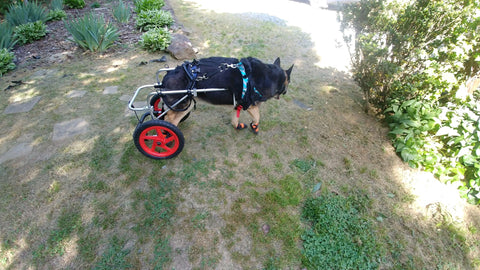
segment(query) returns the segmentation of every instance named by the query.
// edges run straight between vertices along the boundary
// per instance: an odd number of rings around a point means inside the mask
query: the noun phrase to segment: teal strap
[[[242,75],[243,81],[243,87],[242,94],[241,98],[243,99],[246,93],[248,84],[248,78],[246,74],[246,72],[244,66],[242,62],[240,62],[237,64],[237,68],[238,68]],[[254,87],[255,88],[253,88],[256,93],[262,97],[261,93]]]

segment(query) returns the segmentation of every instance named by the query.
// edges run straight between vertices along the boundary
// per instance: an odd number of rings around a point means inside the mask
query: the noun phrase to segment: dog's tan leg
[[[234,128],[237,128],[239,123],[239,117],[237,117],[237,109],[234,109],[232,113],[231,123]]]
[[[260,115],[259,106],[257,105],[251,105],[247,110],[251,116],[252,118],[252,124],[257,125],[259,124],[260,119]]]
[[[232,114],[231,124],[235,129],[239,130],[243,129],[247,127],[244,123],[239,123],[240,113],[242,109],[242,107],[238,107],[236,108],[235,108]]]
[[[260,114],[259,107],[258,105],[254,106],[252,104],[247,110],[251,116],[252,118],[252,122],[250,125],[252,129],[252,131],[256,134],[258,134],[259,130],[259,126]]]
[[[191,104],[189,108],[187,110],[183,111],[177,111],[169,110],[165,116],[165,121],[169,122],[175,125],[175,126],[179,126],[178,125],[183,118],[184,117],[193,109],[194,105],[195,104]]]

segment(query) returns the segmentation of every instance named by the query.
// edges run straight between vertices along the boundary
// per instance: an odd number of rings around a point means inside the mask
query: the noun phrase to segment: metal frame
[[[187,90],[189,89],[181,90],[168,90],[162,87],[159,76],[161,72],[165,72],[170,71],[175,69],[173,68],[166,68],[162,69],[159,69],[156,74],[157,84],[144,85],[137,88],[133,96],[128,104],[128,108],[136,113],[138,111],[149,111],[150,116],[154,119],[159,119],[165,115],[171,109],[167,107],[160,115],[156,116],[154,114],[154,108],[150,105],[150,101],[152,97],[158,94],[186,94],[173,104],[170,108],[174,108],[183,101],[190,96],[196,97],[198,93],[213,92],[220,91],[224,91],[229,90],[224,88],[215,88],[195,89]],[[154,88],[159,90],[147,94],[146,106],[135,108],[133,104],[137,98],[137,97],[142,90],[149,88]],[[142,123],[146,116],[146,113],[141,119],[138,120]]]

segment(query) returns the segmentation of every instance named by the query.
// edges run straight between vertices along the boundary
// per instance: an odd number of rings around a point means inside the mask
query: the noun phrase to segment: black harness
[[[196,59],[191,62],[184,62],[182,66],[189,80],[186,90],[192,90],[196,89],[196,84],[198,81],[207,80],[217,74],[225,71],[231,68],[239,70],[242,76],[243,83],[243,87],[240,100],[238,100],[238,104],[245,110],[252,104],[263,99],[262,95],[255,87],[253,81],[251,77],[251,67],[246,68],[247,63],[248,59],[243,59],[235,63],[221,63],[214,71],[209,74],[205,73],[201,75],[200,63]],[[193,99],[196,105],[196,102],[192,93],[188,91],[190,103]],[[237,103],[234,92],[233,98],[234,100],[234,107],[237,107]],[[183,111],[187,109],[177,110],[178,111]],[[169,106],[170,110],[172,108]]]

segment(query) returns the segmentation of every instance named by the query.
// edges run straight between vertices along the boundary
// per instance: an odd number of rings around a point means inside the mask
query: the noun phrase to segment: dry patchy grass
[[[301,268],[301,233],[308,225],[299,217],[304,200],[328,192],[355,197],[364,208],[365,218],[371,220],[383,255],[381,269],[473,268],[478,262],[479,229],[478,208],[468,207],[462,222],[450,217],[441,204],[430,212],[414,210],[416,198],[406,184],[416,175],[399,160],[386,137],[387,130],[374,117],[364,114],[360,91],[346,73],[313,65],[319,61],[312,39],[298,28],[246,15],[206,12],[187,2],[173,1],[172,5],[180,22],[193,33],[189,36],[200,51],[199,57],[215,55],[239,57],[250,55],[270,62],[280,55],[285,66],[295,63],[291,85],[285,98],[270,101],[262,106],[261,132],[256,137],[250,131],[235,131],[229,126],[231,107],[198,103],[196,111],[180,127],[186,139],[184,151],[176,158],[168,161],[156,161],[144,157],[135,149],[131,137],[137,121],[127,110],[121,95],[131,95],[138,85],[153,83],[155,71],[164,64],[138,64],[158,57],[132,48],[127,52],[102,56],[87,54],[65,63],[34,70],[19,69],[4,77],[5,82],[20,79],[26,83],[1,93],[0,108],[5,108],[9,103],[38,95],[43,97],[31,112],[21,114],[3,115],[0,124],[0,153],[5,153],[12,145],[22,142],[33,143],[31,155],[0,164],[0,213],[0,266],[7,269],[32,268],[45,269],[76,268],[123,269],[130,268],[218,269]],[[81,117],[89,123],[88,132],[62,141],[52,142],[53,127],[56,123]],[[87,93],[82,98],[66,98],[70,90],[83,90]],[[118,94],[102,95],[103,88],[113,85],[119,86]],[[313,109],[306,110],[298,105],[298,101]],[[167,64],[174,66],[179,62],[170,60]]]

